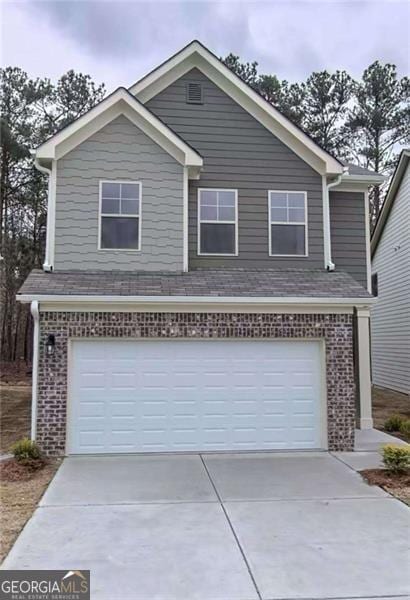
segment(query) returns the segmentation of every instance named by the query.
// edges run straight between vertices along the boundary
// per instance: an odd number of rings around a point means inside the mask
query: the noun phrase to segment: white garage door
[[[320,428],[321,414],[320,342],[256,340],[185,340],[97,341],[72,341],[68,414],[68,452],[73,453],[124,453],[141,452],[288,449],[321,448]]]

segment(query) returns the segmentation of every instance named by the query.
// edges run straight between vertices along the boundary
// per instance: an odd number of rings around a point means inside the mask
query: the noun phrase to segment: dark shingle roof
[[[372,176],[376,176],[379,174],[374,171],[364,168],[352,163],[349,163],[345,161],[341,161],[343,164],[349,168],[349,175],[361,175]]]
[[[219,297],[249,297],[354,298],[370,298],[368,292],[348,274],[342,271],[328,272],[324,270],[278,269],[223,269],[203,270],[199,269],[187,273],[143,272],[94,272],[72,271],[48,273],[38,270],[32,271],[18,293],[28,295],[131,296],[196,296]]]

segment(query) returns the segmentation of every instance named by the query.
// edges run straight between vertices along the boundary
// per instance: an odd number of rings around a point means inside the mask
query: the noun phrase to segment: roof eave
[[[398,190],[403,176],[410,161],[410,149],[404,149],[401,154],[387,192],[383,206],[376,223],[371,239],[370,247],[372,259],[376,250],[382,234],[385,224],[387,221],[389,214]]]
[[[121,304],[150,304],[154,305],[165,304],[241,304],[270,305],[281,304],[298,305],[302,304],[311,305],[345,305],[349,306],[358,305],[371,305],[376,299],[372,297],[311,297],[295,296],[291,297],[279,296],[275,297],[231,296],[121,296],[100,295],[40,294],[17,294],[16,298],[19,302],[28,303],[33,301],[61,303],[108,304],[112,303]]]
[[[348,173],[342,176],[342,182],[359,183],[365,185],[381,185],[389,178],[381,174],[376,173],[373,175],[366,175],[348,174]]]

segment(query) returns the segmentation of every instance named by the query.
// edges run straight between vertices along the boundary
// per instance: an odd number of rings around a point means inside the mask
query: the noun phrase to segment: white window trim
[[[142,185],[140,181],[124,180],[113,180],[99,180],[99,199],[98,222],[98,234],[97,247],[99,251],[106,252],[130,252],[132,253],[141,252],[141,231],[142,209]],[[138,218],[138,248],[101,248],[101,224],[103,216],[107,216],[118,217],[123,216],[131,218]],[[102,212],[102,185],[105,183],[130,184],[134,184],[139,186],[139,215],[122,215],[114,214],[110,215]]]
[[[308,223],[307,200],[307,191],[291,190],[268,190],[268,251],[269,257],[284,258],[306,258],[309,256],[308,249]],[[304,225],[305,229],[305,254],[273,254],[271,250],[272,249],[271,242],[271,224],[286,225]],[[271,221],[270,193],[296,193],[304,195],[304,201],[305,219],[303,223],[299,222],[291,222]]]
[[[213,257],[226,256],[239,256],[238,245],[238,190],[229,188],[212,188],[202,187],[197,189],[197,256],[209,256]],[[235,253],[204,253],[200,251],[201,245],[201,241],[200,237],[201,231],[200,223],[210,223],[233,224],[235,225]],[[233,192],[235,195],[235,222],[229,220],[229,221],[202,220],[200,217],[200,197],[201,191],[214,191],[218,192],[220,191]]]

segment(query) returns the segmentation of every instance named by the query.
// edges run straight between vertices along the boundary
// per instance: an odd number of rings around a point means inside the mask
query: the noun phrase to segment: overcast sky
[[[312,70],[330,69],[347,69],[353,76],[360,76],[363,69],[376,59],[397,64],[400,75],[410,74],[410,0],[292,0],[201,2],[191,0],[139,2],[71,0],[1,1],[1,64],[22,67],[32,76],[48,76],[54,80],[70,68],[90,74],[96,82],[105,82],[109,91],[120,85],[129,86],[148,71],[196,37],[221,57],[232,51],[246,61],[258,60],[260,72],[276,74],[291,81],[304,79]]]

